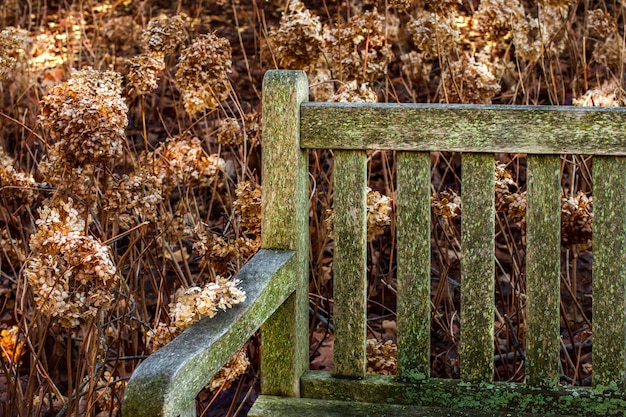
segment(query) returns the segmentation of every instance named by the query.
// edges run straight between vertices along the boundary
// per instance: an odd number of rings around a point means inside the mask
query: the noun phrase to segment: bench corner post
[[[262,205],[262,247],[268,249],[289,249],[297,252],[294,276],[296,290],[262,327],[261,340],[261,390],[264,395],[299,396],[300,375],[308,368],[308,200],[309,195],[308,176],[308,152],[300,148],[300,104],[308,99],[308,81],[304,71],[285,71],[271,70],[265,74],[263,85],[262,182],[263,186]]]

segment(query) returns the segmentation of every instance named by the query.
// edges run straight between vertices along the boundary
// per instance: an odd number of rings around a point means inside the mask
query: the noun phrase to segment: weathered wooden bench
[[[531,415],[622,416],[626,413],[626,122],[626,109],[533,106],[307,103],[308,87],[305,74],[298,71],[271,71],[266,74],[263,90],[263,199],[262,248],[238,274],[247,295],[246,302],[213,318],[201,321],[146,360],[135,371],[126,390],[123,406],[124,417],[195,416],[194,398],[212,376],[257,329],[261,328],[261,394],[249,414],[253,416],[287,415],[396,416],[527,416]],[[589,154],[593,156],[594,233],[593,237],[593,387],[559,386],[560,210],[561,188],[559,154]],[[494,156],[496,152],[527,153],[527,185],[526,328],[525,383],[494,382]],[[430,378],[430,151],[462,151],[462,226],[460,380]],[[397,262],[398,372],[396,377],[366,375],[366,153],[368,149],[397,150]],[[334,372],[309,371],[308,344],[308,149],[334,149]]]

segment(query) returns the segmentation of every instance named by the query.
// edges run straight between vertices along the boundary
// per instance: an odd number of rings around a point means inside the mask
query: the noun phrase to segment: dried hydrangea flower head
[[[586,21],[589,28],[591,32],[597,35],[602,38],[605,38],[617,31],[617,23],[615,17],[605,11],[601,9],[596,9],[587,11],[586,17]]]
[[[514,27],[514,23],[524,18],[525,13],[522,4],[516,0],[481,0],[480,4],[472,19],[476,20],[478,29],[483,33],[494,39],[503,38],[512,31]]]
[[[61,202],[56,208],[45,205],[39,210],[39,218],[36,222],[37,232],[31,237],[30,246],[32,254],[26,265],[25,276],[33,291],[37,305],[44,315],[58,318],[62,325],[68,328],[73,328],[90,319],[95,318],[100,311],[109,309],[113,301],[113,290],[118,282],[118,275],[109,249],[92,236],[84,234],[84,221],[70,199],[65,203]]]
[[[40,119],[45,129],[49,131],[50,141],[57,156],[71,167],[99,163],[121,156],[125,139],[124,130],[127,124],[127,106],[122,96],[121,75],[111,71],[98,71],[91,68],[73,72],[69,80],[52,88],[41,102],[42,112]]]
[[[407,29],[412,36],[412,40],[414,45],[424,56],[429,58],[447,55],[448,52],[455,47],[459,39],[460,33],[455,24],[454,14],[441,15],[436,13],[424,10],[420,10],[415,18],[411,20],[407,26]]]
[[[419,53],[416,51],[411,51],[401,55],[400,59],[402,62],[402,69],[406,77],[414,83],[421,82],[428,82],[432,68],[432,64],[423,53]]]
[[[499,93],[501,88],[496,78],[485,64],[475,61],[474,57],[470,57],[463,55],[459,61],[451,62],[444,73],[443,81],[446,89],[447,96],[445,97],[449,103],[490,104],[494,96]]]
[[[17,63],[17,55],[26,48],[32,42],[27,31],[13,27],[8,27],[0,32],[0,80],[5,79],[14,68]]]
[[[245,234],[260,238],[261,230],[261,187],[253,185],[250,181],[238,183],[235,190],[236,198],[234,202],[234,207],[240,218],[240,224]]]
[[[536,62],[545,54],[549,54],[556,57],[565,47],[565,38],[564,23],[567,18],[569,10],[569,6],[567,1],[554,1],[553,4],[546,4],[538,8],[538,17],[533,19],[530,15],[526,15],[514,22],[513,37],[513,43],[515,47],[515,53],[521,58],[531,62]]]
[[[291,69],[301,69],[307,71],[316,65],[322,54],[322,27],[318,17],[313,15],[300,0],[292,0],[289,4],[288,12],[284,13],[281,19],[279,28],[270,31],[269,42],[272,52],[277,57],[280,68]]]
[[[626,106],[626,96],[620,85],[615,80],[611,79],[603,82],[601,85],[587,91],[583,96],[573,99],[573,106],[584,106],[613,107]]]
[[[366,83],[358,85],[356,79],[342,84],[334,95],[328,101],[335,102],[341,102],[364,103],[364,102],[375,103],[378,101],[378,97],[375,91]]]
[[[607,37],[605,41],[597,44],[592,55],[593,60],[619,73],[621,68],[626,64],[626,44],[624,39],[617,31],[611,35]]]
[[[146,220],[156,222],[159,216],[158,205],[163,199],[161,190],[162,186],[161,180],[146,169],[140,169],[128,175],[124,175],[120,176],[116,174],[111,178],[112,183],[106,190],[102,198],[102,203],[103,209],[111,214],[121,227],[128,229],[136,225],[138,221],[142,221]]]
[[[593,217],[593,197],[587,197],[584,192],[579,191],[575,197],[563,198],[561,204],[561,217],[562,221],[561,230],[562,240],[563,244],[578,245],[585,247],[589,247],[592,241]]]
[[[361,83],[374,81],[386,74],[387,70],[387,65],[393,58],[393,54],[385,33],[385,16],[380,14],[376,9],[352,16],[347,23],[337,25],[333,28],[324,27],[323,36],[323,46],[325,57],[331,68],[334,77],[343,81],[356,80]]]
[[[149,54],[158,53],[167,55],[175,51],[176,48],[184,42],[187,36],[186,32],[185,23],[182,17],[177,15],[170,18],[164,15],[151,19],[142,33],[141,45],[144,51]]]
[[[165,67],[165,62],[163,53],[155,52],[154,53],[142,54],[132,58],[128,62],[129,68],[128,79],[135,89],[138,94],[146,94],[152,91],[158,87],[158,75]]]
[[[224,311],[229,308],[246,300],[245,292],[237,287],[239,280],[229,280],[218,276],[215,281],[207,284],[203,287],[196,286],[188,288],[182,288],[178,289],[174,297],[174,302],[170,304],[170,317],[174,326],[183,331],[203,317],[214,317],[219,309]]]
[[[217,373],[206,386],[211,392],[222,391],[228,389],[238,377],[244,374],[250,365],[250,362],[246,353],[245,346],[240,348],[235,354]]]
[[[214,109],[218,107],[220,102],[226,100],[230,91],[230,85],[227,74],[231,72],[232,56],[230,44],[226,38],[219,37],[214,34],[205,34],[197,37],[190,46],[182,51],[175,76],[176,82],[181,91],[184,106],[186,111],[191,114],[209,109]]]
[[[395,375],[397,371],[397,346],[391,339],[384,342],[379,341],[375,339],[367,339],[366,343],[367,361],[367,372],[372,374],[387,375]]]
[[[0,195],[5,203],[14,203],[20,205],[25,204],[29,205],[34,202],[36,195],[36,182],[32,174],[16,170],[13,166],[14,164],[14,159],[5,153],[4,149],[0,145]]]
[[[216,155],[208,155],[202,146],[198,138],[183,134],[174,137],[160,144],[153,154],[147,156],[145,166],[150,166],[154,174],[161,182],[166,189],[165,191],[181,186],[199,187],[212,185],[220,172],[224,170],[225,161]]]

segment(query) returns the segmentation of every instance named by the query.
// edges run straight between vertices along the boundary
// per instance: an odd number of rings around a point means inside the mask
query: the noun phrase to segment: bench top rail
[[[302,103],[300,110],[301,116],[300,144],[303,148],[373,150],[439,151],[546,154],[626,155],[626,108],[555,106],[470,105],[452,104],[333,103],[311,103]]]

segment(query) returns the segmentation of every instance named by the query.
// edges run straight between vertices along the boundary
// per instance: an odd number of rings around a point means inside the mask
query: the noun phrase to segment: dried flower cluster
[[[102,412],[110,412],[114,415],[122,414],[119,408],[119,403],[115,397],[113,392],[123,392],[127,384],[127,381],[115,378],[109,370],[106,370],[98,382],[96,389],[98,393],[98,399],[97,404]]]
[[[235,208],[240,217],[240,225],[245,235],[260,238],[261,228],[261,187],[253,185],[250,181],[238,183],[235,190],[236,195],[236,199],[234,203]]]
[[[366,345],[367,357],[367,372],[372,374],[387,375],[395,375],[397,371],[397,345],[390,340],[384,342],[380,342],[375,339],[367,339]]]
[[[31,39],[28,32],[24,30],[12,27],[8,27],[0,32],[0,81],[7,77],[8,75],[14,68],[17,63],[17,57],[21,50],[26,49],[31,42]]]
[[[222,368],[212,379],[207,385],[207,388],[212,392],[224,390],[230,388],[233,382],[240,376],[244,374],[250,365],[250,362],[246,353],[245,346],[238,350],[235,354]]]
[[[238,218],[242,236],[235,238],[229,238],[208,231],[203,225],[196,228],[196,233],[198,240],[194,245],[194,250],[204,257],[202,264],[210,266],[216,274],[221,275],[236,271],[241,263],[246,261],[259,250],[261,242],[261,188],[249,182],[242,182],[237,185],[235,192],[237,197],[233,204]]]
[[[532,62],[536,62],[545,54],[556,56],[565,48],[564,23],[569,11],[569,5],[562,1],[556,1],[551,4],[540,7],[538,17],[534,18],[528,15],[522,17],[515,22],[513,40],[516,54],[523,59]]]
[[[149,171],[144,169],[140,169],[128,175],[119,175],[115,174],[112,179],[112,184],[106,190],[102,198],[102,203],[104,210],[112,214],[116,221],[124,228],[129,228],[142,221],[146,220],[154,222],[158,220],[158,205],[163,199],[161,189],[162,185],[162,181]]]
[[[447,218],[453,218],[460,214],[461,206],[461,197],[455,192],[451,190],[448,190],[436,193],[431,196],[431,207],[434,214]]]
[[[391,199],[387,196],[383,195],[377,191],[374,191],[368,188],[367,193],[366,207],[367,213],[367,241],[370,242],[378,235],[383,233],[386,227],[390,225],[391,221],[392,203]]]
[[[158,87],[158,75],[165,67],[164,55],[161,53],[153,53],[149,54],[142,54],[132,58],[129,61],[129,66],[128,81],[134,86],[137,93],[140,94],[146,94],[152,91]]]
[[[35,201],[36,194],[35,190],[36,182],[32,174],[19,171],[13,168],[14,160],[10,156],[5,153],[4,149],[0,145],[0,194],[5,204],[10,204],[15,203],[19,205],[26,204],[31,204]]]
[[[198,138],[183,134],[172,138],[160,144],[158,148],[151,154],[147,156],[144,165],[150,167],[153,173],[163,185],[167,191],[180,186],[199,187],[212,185],[225,166],[225,161],[216,155],[207,154]]]
[[[21,340],[19,336],[19,326],[13,326],[0,332],[0,348],[3,360],[10,365],[19,363],[25,351],[25,344],[24,340]]]
[[[413,82],[420,82],[428,80],[432,69],[432,64],[428,61],[423,53],[419,53],[416,51],[411,51],[400,56],[400,59],[402,63],[402,69],[406,77]]]
[[[578,106],[618,107],[626,105],[626,96],[620,85],[614,80],[606,80],[601,85],[587,91],[583,96],[573,99],[573,105]]]
[[[31,237],[30,246],[32,254],[27,262],[25,275],[35,295],[35,300],[41,311],[48,316],[57,317],[62,325],[68,328],[78,327],[84,321],[95,318],[98,312],[109,308],[113,300],[113,290],[118,282],[115,265],[112,259],[109,249],[92,236],[85,234],[85,223],[79,216],[79,212],[73,208],[73,201],[69,200],[56,207],[43,206],[39,211],[39,218],[36,222],[38,231]]]
[[[597,44],[592,55],[593,60],[604,65],[609,68],[618,71],[621,69],[626,61],[626,44],[624,38],[619,33],[615,33],[607,37],[605,41]]]
[[[211,110],[217,108],[220,102],[226,100],[230,91],[230,85],[227,74],[231,72],[231,49],[229,41],[225,38],[221,38],[213,34],[205,34],[197,37],[190,46],[182,51],[176,73],[176,81],[180,89],[185,109],[190,115],[207,109]]]
[[[279,66],[286,69],[302,69],[307,71],[315,66],[322,56],[322,27],[318,17],[313,15],[304,5],[300,0],[292,0],[289,4],[288,12],[284,13],[281,19],[279,28],[271,31],[269,38],[269,44],[273,54],[276,56]]]
[[[180,288],[176,293],[174,298],[175,300],[170,306],[170,314],[172,322],[176,328],[182,331],[190,326],[204,317],[214,317],[217,313],[218,309],[225,310],[246,300],[246,294],[238,287],[239,280],[230,280],[217,276],[215,282],[211,282],[202,287],[197,286],[188,288]]]
[[[441,55],[445,55],[457,44],[460,34],[455,24],[454,14],[450,13],[446,14],[440,14],[421,9],[415,18],[408,24],[407,29],[411,33],[414,46],[426,57],[431,58]]]
[[[496,78],[485,64],[475,61],[474,57],[470,57],[463,55],[461,59],[455,62],[450,63],[444,77],[444,85],[446,90],[447,102],[456,103],[490,104],[494,96],[499,93],[501,88]]]
[[[393,57],[391,48],[386,39],[384,27],[385,17],[377,12],[377,9],[352,16],[348,22],[329,29],[325,28],[323,35],[323,45],[324,53],[335,78],[344,81],[355,80],[360,84],[364,82],[372,82],[387,73],[387,65]]]
[[[73,71],[70,80],[52,88],[42,101],[42,111],[41,120],[43,125],[49,132],[53,148],[50,152],[62,160],[64,164],[72,167],[103,162],[121,156],[125,139],[124,130],[127,124],[127,107],[121,95],[121,75],[111,71],[103,72],[89,68],[79,71]]]
[[[588,10],[586,17],[588,26],[591,32],[597,35],[602,38],[605,38],[617,31],[617,23],[615,17],[605,11],[601,9],[596,9],[594,10]]]
[[[151,19],[142,34],[141,45],[144,51],[150,54],[158,53],[164,55],[172,54],[180,44],[181,45],[186,39],[186,26],[182,17],[178,15],[171,18],[163,15],[156,18]]]
[[[514,29],[517,22],[524,18],[525,14],[524,9],[520,2],[516,0],[481,0],[478,9],[473,17],[476,21],[479,30],[494,39],[504,38]]]
[[[3,270],[13,269],[18,270],[26,259],[25,249],[23,241],[11,235],[11,233],[8,228],[4,227],[4,224],[0,223],[2,226],[0,229],[0,267]]]
[[[561,237],[563,244],[576,245],[581,245],[588,248],[591,244],[593,219],[593,198],[588,196],[582,192],[578,192],[576,196],[562,199],[561,208]]]
[[[128,61],[129,69],[128,80],[134,87],[137,94],[146,94],[157,88],[158,84],[158,74],[165,69],[165,56],[174,52],[178,46],[182,44],[186,38],[185,22],[181,16],[169,17],[162,15],[156,18],[151,19],[146,28],[142,33],[141,45],[144,52],[142,54],[132,58]]]
[[[242,145],[246,142],[253,146],[258,144],[258,136],[260,132],[259,117],[259,113],[249,113],[243,115],[243,129],[240,122],[241,121],[233,117],[227,117],[218,121],[217,126],[217,142],[221,144],[234,148]]]
[[[355,80],[340,84],[341,85],[328,101],[335,102],[344,102],[361,103],[365,102],[374,103],[378,101],[377,93],[366,83],[358,85]]]

